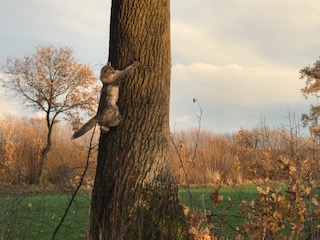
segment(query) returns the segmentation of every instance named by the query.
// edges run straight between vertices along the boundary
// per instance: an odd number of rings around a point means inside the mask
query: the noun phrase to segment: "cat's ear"
[[[111,66],[111,62],[109,62],[105,65],[108,66],[112,67]]]

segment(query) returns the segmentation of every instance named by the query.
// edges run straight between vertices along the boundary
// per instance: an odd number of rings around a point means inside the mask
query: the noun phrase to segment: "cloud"
[[[198,105],[191,102],[194,97],[198,98],[203,110],[202,127],[219,132],[231,131],[242,126],[250,128],[259,121],[261,116],[265,116],[268,121],[279,125],[286,113],[288,105],[299,112],[303,111],[308,112],[309,103],[299,93],[305,82],[298,79],[299,69],[313,63],[319,57],[320,39],[320,6],[317,0],[294,1],[288,0],[253,1],[249,0],[231,1],[206,0],[198,1],[173,0],[171,5],[172,74],[171,103],[171,126],[175,123],[177,128],[197,126]],[[99,72],[101,65],[105,63],[108,57],[109,25],[111,1],[98,0],[91,2],[86,0],[68,1],[58,0],[54,1],[32,0],[25,1],[15,0],[4,0],[0,2],[1,19],[0,23],[1,53],[0,64],[4,64],[6,56],[21,57],[23,54],[33,52],[36,45],[48,42],[70,46],[75,50],[75,56],[82,62],[90,64],[95,72]],[[18,114],[21,115],[20,105],[16,105]],[[1,105],[6,109],[12,109],[7,105]]]
[[[259,123],[260,119],[264,118],[274,126],[280,126],[289,108],[298,113],[308,112],[309,103],[302,96],[300,89],[304,87],[304,81],[299,79],[299,69],[315,61],[319,54],[314,50],[320,48],[318,40],[320,36],[319,23],[319,14],[320,8],[318,2],[314,0],[300,1],[293,2],[288,0],[280,1],[217,1],[205,0],[201,2],[201,7],[197,1],[187,1],[177,0],[172,2],[172,43],[173,55],[171,119],[173,123],[181,117],[191,119],[188,123],[181,121],[180,126],[189,126],[192,118],[196,127],[197,121],[198,107],[192,104],[192,97],[198,98],[204,111],[202,121],[204,127],[217,132],[231,131],[236,130],[241,126],[249,128]]]
[[[177,90],[180,86],[186,89],[178,94],[182,96],[192,96],[200,98],[200,96],[206,99],[211,99],[218,102],[230,103],[241,106],[251,106],[255,107],[264,105],[268,106],[282,102],[292,102],[301,101],[303,98],[299,90],[303,87],[304,83],[299,77],[299,69],[277,69],[271,68],[249,67],[234,64],[230,65],[216,65],[201,63],[195,63],[188,65],[177,64],[173,66],[173,85]]]
[[[237,45],[230,39],[222,39],[218,36],[213,35],[205,29],[190,25],[187,23],[176,21],[172,21],[172,46],[174,59],[174,63],[190,64],[196,62],[201,62],[213,64],[221,64],[242,62],[244,64],[249,64],[253,62],[256,64],[262,64],[261,58],[256,54],[252,48],[243,42],[237,42]]]
[[[0,88],[0,110],[1,108],[0,115],[2,116],[9,115],[18,116],[21,112],[22,109],[21,106],[18,102],[13,99],[9,99],[6,94],[4,89],[2,88]],[[1,73],[0,76],[1,78]]]
[[[188,115],[177,116],[174,120],[171,121],[171,131],[174,132],[176,130],[186,129],[190,129],[195,127],[198,126],[197,123],[193,117]]]
[[[288,105],[299,105],[303,104],[307,105],[300,91],[305,83],[299,78],[298,69],[267,68],[255,67],[248,67],[234,64],[230,65],[217,65],[201,63],[195,63],[187,65],[177,64],[173,66],[172,77],[171,108],[174,113],[172,116],[172,122],[179,122],[183,126],[197,125],[197,120],[196,115],[200,115],[198,107],[192,104],[192,99],[197,98],[203,110],[203,116],[204,126],[212,130],[219,131],[222,129],[235,129],[241,126],[248,126],[259,122],[261,117],[265,114],[272,115],[271,109],[275,109],[273,114],[285,115]],[[188,123],[179,119],[188,119]],[[190,119],[194,119],[193,123]]]
[[[83,63],[90,63],[94,68],[97,63],[106,62],[108,51],[110,7],[111,2],[99,0],[94,3],[83,0],[75,1],[61,1],[63,0],[52,1],[30,0],[26,2],[17,0],[4,0],[1,4],[1,17],[3,21],[1,21],[0,36],[2,40],[0,51],[3,56],[11,56],[20,57],[26,53],[33,52],[35,46],[41,43],[52,43],[68,45],[74,48],[76,56],[81,59]],[[0,64],[4,64],[2,57]]]
[[[177,0],[172,2],[172,33],[173,53],[177,54],[180,63],[204,62],[214,64],[237,64],[249,66],[280,66],[278,65],[301,67],[318,57],[318,53],[313,50],[319,48],[318,36],[320,35],[319,24],[319,7],[318,2],[314,0],[300,1],[293,2],[288,0],[280,1],[252,1],[248,0],[238,1],[219,1],[205,0],[201,2],[201,8],[198,2],[194,1],[181,1]],[[190,60],[194,57],[194,61]]]
[[[19,98],[14,92],[11,92],[3,87],[0,87],[0,116],[7,116],[5,115],[14,116],[19,116],[19,117],[28,115],[32,112],[26,110],[25,106],[23,104]],[[0,80],[6,79],[6,75],[0,73]]]
[[[5,102],[1,101],[0,104],[0,108],[1,110],[0,115],[3,116],[8,115],[12,115],[16,116],[18,115],[16,107],[10,102]]]

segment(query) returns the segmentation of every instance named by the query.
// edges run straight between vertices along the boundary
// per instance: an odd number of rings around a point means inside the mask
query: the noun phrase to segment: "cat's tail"
[[[73,134],[72,139],[78,138],[79,137],[83,135],[96,125],[98,123],[98,119],[94,117],[95,118],[93,118],[86,123],[79,129]]]

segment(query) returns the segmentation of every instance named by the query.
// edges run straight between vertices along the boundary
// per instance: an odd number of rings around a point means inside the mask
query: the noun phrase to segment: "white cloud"
[[[175,89],[184,88],[182,92],[176,91],[182,96],[188,96],[201,97],[209,101],[214,101],[224,103],[230,103],[241,106],[255,107],[264,105],[268,106],[284,102],[297,102],[303,99],[299,90],[303,87],[304,83],[299,77],[298,73],[299,69],[290,69],[256,68],[241,66],[236,64],[219,66],[201,63],[196,63],[189,65],[177,64],[173,66],[173,85]]]
[[[64,44],[73,47],[77,56],[82,62],[89,63],[95,68],[95,64],[107,62],[110,10],[111,2],[99,0],[94,2],[82,0],[76,2],[59,0],[55,1],[49,1],[33,0],[22,2],[18,0],[5,0],[0,2],[0,16],[1,22],[0,35],[2,42],[0,49],[1,54],[5,56],[13,56],[20,57],[26,53],[33,52],[35,46],[41,43],[49,43]],[[4,59],[0,58],[0,64],[4,64]]]
[[[299,78],[298,69],[291,69],[248,67],[237,65],[214,65],[202,63],[196,63],[188,65],[177,64],[173,66],[172,81],[172,101],[171,105],[172,111],[172,122],[177,122],[183,127],[192,125],[197,127],[197,120],[196,115],[200,114],[197,106],[192,105],[192,99],[197,98],[203,110],[203,127],[219,132],[223,129],[236,129],[242,126],[248,127],[258,123],[261,117],[267,114],[267,118],[275,116],[269,111],[274,108],[274,114],[280,114],[276,117],[281,118],[286,114],[286,108],[290,105],[307,105],[300,91],[305,83]],[[181,119],[188,119],[188,121],[177,121]]]
[[[172,43],[173,55],[177,57],[173,61],[184,64],[188,64],[196,62],[203,62],[213,64],[221,64],[242,62],[244,64],[251,64],[253,63],[261,65],[263,62],[250,46],[243,42],[237,41],[235,44],[234,39],[229,38],[225,39],[221,39],[221,36],[215,35],[207,31],[203,28],[199,28],[184,22],[172,21]]]
[[[241,126],[250,127],[259,121],[261,114],[278,125],[286,113],[287,105],[300,110],[308,108],[308,102],[302,98],[300,91],[304,84],[299,78],[299,69],[314,62],[319,57],[320,41],[320,6],[317,0],[294,1],[288,0],[256,0],[226,1],[210,0],[193,1],[175,0],[171,2],[171,22],[173,70],[172,68],[171,124],[188,127],[197,125],[197,115],[199,111],[197,105],[191,103],[194,97],[198,98],[203,110],[203,127],[220,132],[234,130]],[[1,0],[0,5],[0,23],[1,53],[0,64],[4,64],[5,56],[19,57],[34,50],[36,44],[49,42],[68,45],[74,48],[76,57],[82,62],[89,63],[98,73],[102,63],[103,65],[108,59],[109,25],[111,1],[98,0],[94,1],[81,0],[73,1],[58,0],[54,1],[32,0],[25,1],[15,0]],[[2,100],[2,109],[12,109],[6,100]],[[15,111],[20,115],[23,111],[16,104]]]
[[[297,1],[293,2],[288,0],[280,1],[264,1],[260,0],[254,1],[247,0],[239,1],[219,1],[205,0],[201,1],[201,7],[197,1],[189,1],[175,0],[172,4],[172,31],[173,53],[177,54],[180,63],[204,62],[214,64],[239,64],[249,66],[281,65],[290,66],[301,67],[318,57],[319,53],[313,51],[319,48],[318,36],[320,35],[319,25],[320,19],[320,9],[319,4],[316,0]],[[194,57],[194,61],[187,61]]]
[[[173,132],[177,130],[186,129],[190,129],[196,126],[196,122],[194,118],[193,120],[193,116],[185,115],[183,115],[176,118],[171,121],[171,131]]]
[[[0,114],[1,116],[8,115],[12,115],[16,116],[18,115],[17,111],[16,106],[15,107],[12,103],[8,102],[2,102],[4,101],[0,102],[0,107],[1,111]]]

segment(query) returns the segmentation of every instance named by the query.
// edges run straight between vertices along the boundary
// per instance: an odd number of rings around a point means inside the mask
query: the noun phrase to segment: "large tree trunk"
[[[45,184],[44,171],[47,159],[48,154],[51,148],[52,140],[51,141],[52,136],[54,121],[56,117],[56,115],[52,118],[54,119],[50,119],[50,112],[48,111],[46,116],[47,134],[46,140],[46,144],[43,148],[41,152],[41,156],[39,164],[37,173],[35,177],[35,181],[33,183],[31,182],[28,183],[37,184]]]
[[[120,90],[119,109],[124,119],[118,128],[114,128],[106,135],[102,134],[100,138],[97,170],[93,192],[91,208],[90,229],[90,239],[187,239],[187,230],[182,210],[178,200],[178,189],[171,168],[171,157],[169,151],[170,142],[169,135],[169,109],[171,58],[170,54],[170,0],[165,0],[112,0],[109,58],[115,68],[123,69],[135,60],[139,61],[140,65],[135,71],[134,75],[125,80]]]

